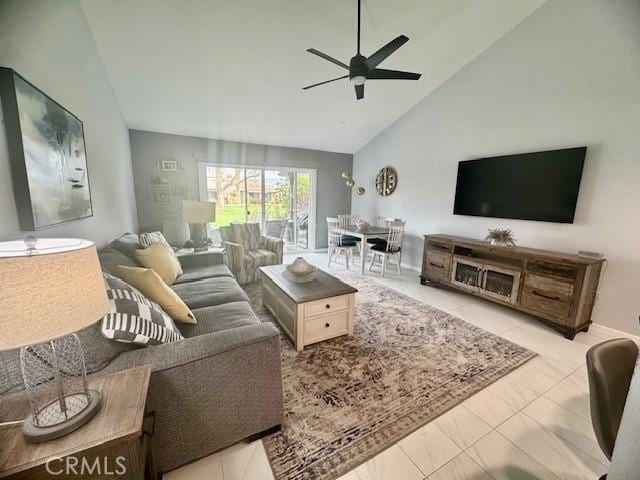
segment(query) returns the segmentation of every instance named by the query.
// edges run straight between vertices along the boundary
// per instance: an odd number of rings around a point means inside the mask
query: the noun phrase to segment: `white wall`
[[[368,194],[354,199],[353,211],[370,220],[379,215],[401,217],[407,220],[408,236],[406,240],[404,261],[418,268],[421,263],[423,233],[448,233],[483,238],[488,228],[507,227],[514,231],[519,244],[570,252],[582,249],[603,252],[608,260],[593,318],[596,322],[637,335],[640,309],[640,3],[636,0],[551,0],[355,154],[354,177],[368,187]],[[458,161],[479,157],[576,146],[587,145],[588,149],[575,220],[573,225],[457,216],[452,215]],[[387,199],[376,195],[373,182],[377,169],[390,164],[398,170],[399,181],[397,191]]]
[[[137,229],[137,220],[128,132],[84,14],[78,2],[74,0],[49,1],[31,0],[9,0],[0,2],[0,66],[12,68],[77,116],[83,121],[94,216],[36,232],[40,237],[67,236],[87,238],[101,245],[124,232]],[[20,231],[11,182],[10,167],[4,126],[0,126],[0,240],[21,238],[29,233]]]

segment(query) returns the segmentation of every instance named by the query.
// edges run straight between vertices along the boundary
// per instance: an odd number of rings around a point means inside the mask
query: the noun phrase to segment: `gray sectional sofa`
[[[184,273],[172,287],[192,310],[197,320],[197,325],[176,324],[186,339],[178,342],[148,347],[140,347],[111,341],[101,336],[99,323],[78,333],[85,351],[87,371],[98,376],[145,364],[151,365],[152,369],[146,410],[155,412],[155,430],[152,442],[154,461],[159,472],[165,472],[208,455],[248,437],[279,428],[283,420],[283,407],[279,332],[273,324],[260,322],[251,309],[248,298],[225,264],[212,264],[213,256],[181,257]],[[137,234],[125,234],[99,253],[103,270],[117,276],[117,265],[136,265],[133,254],[138,245]],[[0,386],[0,393],[20,389],[18,353],[8,356],[9,373],[8,385]]]

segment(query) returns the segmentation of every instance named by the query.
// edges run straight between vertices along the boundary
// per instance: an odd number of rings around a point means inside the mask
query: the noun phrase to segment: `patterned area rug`
[[[298,354],[286,336],[282,335],[282,370],[284,390],[285,422],[281,431],[262,440],[277,480],[334,479],[358,466],[535,356],[533,352],[378,283],[349,272],[331,272],[358,289],[353,337],[344,336],[309,346]],[[262,304],[260,283],[245,285],[255,312],[264,321],[274,321],[271,315]]]

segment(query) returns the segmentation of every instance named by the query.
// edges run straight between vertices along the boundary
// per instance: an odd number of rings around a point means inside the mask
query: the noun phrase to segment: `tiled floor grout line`
[[[555,436],[562,441],[570,445],[584,454],[591,458],[598,463],[604,467],[608,466],[604,464],[598,459],[597,459],[577,445],[571,441],[561,436],[549,428],[548,428],[540,423],[534,418],[528,415],[525,411],[521,412],[521,413],[534,422],[541,428],[546,431]]]
[[[469,457],[473,459],[471,455],[467,453],[470,449],[478,443],[484,438],[493,432],[494,432],[504,438],[508,443],[521,452],[532,461],[540,466],[552,475],[559,480],[563,480],[545,466],[522,449],[508,438],[498,431],[497,427],[492,429],[492,431],[484,435],[465,450],[464,451]],[[495,478],[490,472],[487,472],[490,477]]]
[[[461,450],[463,451],[455,457],[444,464],[430,474],[425,477],[425,480],[428,480],[428,478],[435,474],[439,471],[446,467],[446,466],[457,458],[463,453],[468,456],[470,460],[474,463],[484,472],[491,478],[495,480],[495,479],[496,478],[491,475],[480,465],[472,458],[467,454],[465,450]]]
[[[512,407],[517,410],[516,412],[503,421],[498,424],[494,429],[498,428],[519,413],[522,413],[526,415],[523,410],[543,396],[558,385],[566,380],[569,376],[573,375],[576,371],[583,367],[581,365],[560,380],[555,383],[549,388],[545,390],[539,395],[534,399],[527,403],[520,409],[511,404],[506,400],[498,395],[500,398]],[[541,354],[537,354],[542,358],[543,357]]]
[[[424,479],[423,480],[427,478],[430,475],[425,474],[415,462],[411,456],[404,450],[400,444],[401,439],[394,444],[398,446],[402,452],[411,462],[422,475],[424,475]],[[423,428],[425,426],[423,426],[419,428]],[[402,437],[404,438],[402,439],[407,438],[408,437]],[[388,448],[392,448],[392,445],[391,447]],[[426,425],[429,423],[425,424]],[[417,431],[420,429],[416,430]]]

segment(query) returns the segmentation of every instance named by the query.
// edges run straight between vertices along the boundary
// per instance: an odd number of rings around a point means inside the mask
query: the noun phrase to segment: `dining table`
[[[343,232],[343,234],[359,238],[361,241],[361,273],[365,276],[365,269],[367,249],[368,247],[367,240],[371,238],[385,238],[389,233],[389,229],[385,227],[375,226],[370,225],[359,227],[355,225],[349,225],[340,227]]]

